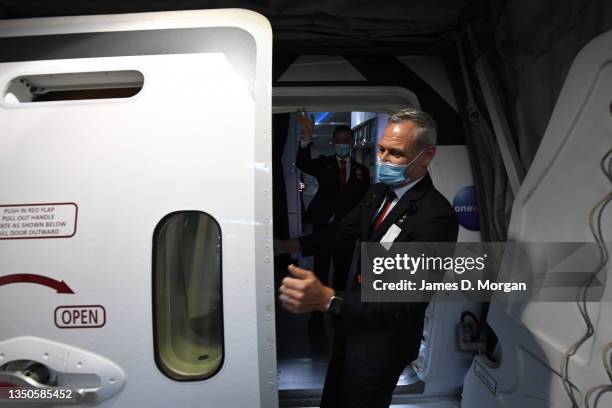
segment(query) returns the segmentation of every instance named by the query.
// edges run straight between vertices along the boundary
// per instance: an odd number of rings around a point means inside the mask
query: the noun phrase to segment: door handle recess
[[[76,393],[75,397],[78,402],[95,404],[111,397],[119,392],[126,383],[126,375],[120,367],[111,361],[97,354],[69,345],[45,339],[27,336],[10,339],[0,342],[0,383],[8,384],[17,387],[24,387],[44,389],[70,389]]]

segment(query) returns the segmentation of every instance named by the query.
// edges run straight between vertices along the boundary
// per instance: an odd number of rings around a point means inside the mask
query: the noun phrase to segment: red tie
[[[346,160],[340,158],[339,163],[339,185],[341,189],[346,183]]]
[[[392,191],[394,190],[389,190],[387,193],[385,202],[377,216],[375,220],[373,230],[375,230],[381,225],[390,209],[392,203],[396,197],[396,194]]]

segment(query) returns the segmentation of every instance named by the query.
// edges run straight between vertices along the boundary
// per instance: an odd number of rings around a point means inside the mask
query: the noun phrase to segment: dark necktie
[[[385,200],[380,210],[373,223],[372,231],[376,230],[382,223],[390,210],[392,202],[396,199],[396,195],[392,189],[389,189],[386,195]]]
[[[346,160],[340,158],[339,163],[339,185],[341,189],[346,183]]]

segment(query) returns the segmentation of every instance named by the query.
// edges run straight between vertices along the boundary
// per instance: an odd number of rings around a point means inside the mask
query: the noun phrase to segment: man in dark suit
[[[309,117],[298,111],[298,121],[302,128],[302,135],[297,155],[296,164],[299,169],[317,179],[318,189],[305,214],[305,219],[312,224],[315,233],[327,227],[330,223],[341,219],[358,204],[370,185],[369,170],[351,157],[352,147],[354,139],[353,131],[347,126],[341,125],[336,127],[333,132],[332,141],[334,145],[335,155],[331,156],[322,155],[313,159],[311,153],[314,124]],[[327,283],[328,279],[330,260],[333,260],[334,272],[332,287],[341,290],[345,287],[355,246],[356,239],[349,239],[331,248],[317,248],[314,252],[314,271],[322,282]]]
[[[371,408],[388,407],[396,384],[403,369],[417,357],[423,328],[424,315],[427,303],[360,303],[359,279],[351,280],[345,291],[340,292],[326,286],[310,271],[291,265],[289,269],[290,276],[284,279],[280,288],[280,299],[286,309],[297,314],[315,310],[331,312],[335,316],[336,330],[321,403],[322,408],[340,407],[345,408]],[[436,130],[433,120],[425,113],[415,109],[406,109],[391,116],[378,147],[378,183],[372,186],[357,207],[336,223],[333,229],[293,240],[275,242],[277,252],[300,252],[307,254],[322,246],[332,245],[336,241],[357,237],[364,241],[377,242],[385,236],[385,242],[456,242],[458,231],[458,222],[452,206],[434,187],[427,169],[435,153]]]

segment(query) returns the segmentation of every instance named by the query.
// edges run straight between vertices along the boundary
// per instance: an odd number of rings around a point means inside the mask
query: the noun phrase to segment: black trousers
[[[324,285],[328,285],[329,277],[330,263],[333,262],[334,268],[333,281],[331,285],[334,289],[342,291],[345,290],[347,281],[349,274],[356,241],[345,243],[340,247],[318,252],[313,255],[313,264],[314,272]],[[314,224],[313,227],[313,233],[329,225],[328,224],[320,225]]]
[[[320,408],[388,408],[391,402],[392,395],[398,380],[405,367],[412,361],[414,353],[407,354],[402,352],[392,353],[377,350],[363,338],[343,335],[336,333],[328,367],[324,386]]]

